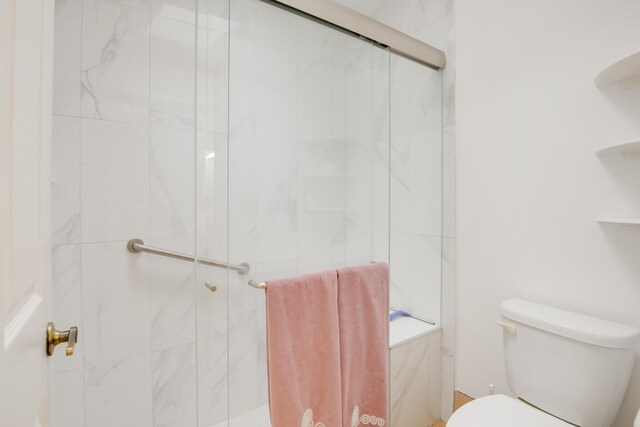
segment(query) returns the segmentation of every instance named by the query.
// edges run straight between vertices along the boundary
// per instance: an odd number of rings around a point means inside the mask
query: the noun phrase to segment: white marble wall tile
[[[392,140],[410,135],[411,131],[411,122],[413,115],[411,109],[412,86],[411,85],[411,65],[409,60],[394,54],[390,56],[390,88],[391,108],[390,112],[391,118],[391,136]]]
[[[297,274],[307,274],[315,272],[328,270],[333,267],[332,248],[333,230],[302,230],[298,232],[297,243],[298,250],[297,257]]]
[[[390,167],[390,201],[391,205],[390,220],[391,228],[393,232],[402,233],[412,233],[411,220],[411,209],[413,192],[411,186],[412,164],[411,141],[409,136],[395,138],[391,140]]]
[[[197,422],[196,348],[195,343],[156,352],[151,355],[152,371],[153,420],[153,427],[195,427]]]
[[[388,233],[390,225],[390,214],[391,210],[390,197],[390,170],[389,166],[390,148],[390,144],[388,139],[380,141],[379,140],[371,150],[371,154],[373,163],[372,168],[372,187],[374,190],[372,193],[372,228],[377,231],[383,231]]]
[[[372,254],[371,261],[385,262],[390,265],[390,235],[388,229],[373,230]]]
[[[148,235],[149,171],[149,140],[148,127],[121,123],[83,119],[81,125],[81,196],[82,242],[125,240],[135,237],[144,237]]]
[[[294,231],[288,232],[258,232],[257,237],[257,258],[255,274],[260,274],[260,281],[271,279],[289,277],[295,275],[297,271],[297,259],[298,255],[297,238],[298,232]]]
[[[256,149],[256,156],[259,161],[257,165],[257,198],[258,202],[257,217],[258,230],[266,232],[287,231],[295,230],[297,226],[297,167],[297,162],[290,159],[297,159],[297,143],[258,139]]]
[[[400,31],[407,33],[411,33],[412,24],[412,20],[410,16],[414,11],[410,9],[410,0],[386,0],[388,1],[378,2],[377,7],[371,12],[371,16]]]
[[[411,91],[409,108],[411,112],[411,126],[410,130],[412,135],[429,130],[442,127],[442,73],[416,63],[409,60],[410,73]]]
[[[85,0],[83,6],[82,55],[82,82],[81,113],[83,117],[104,119],[147,124],[149,116],[149,12],[135,8],[124,6],[128,4],[148,9],[148,0],[133,0],[118,2],[103,0]]]
[[[263,174],[271,174],[271,166],[261,159],[259,163],[257,158],[255,137],[231,136],[230,141],[229,154],[229,228],[232,233],[241,232],[247,233],[255,231],[257,226],[257,211],[259,203],[257,189]]]
[[[373,81],[371,67],[371,54],[373,47],[367,45],[368,48],[366,57],[365,65],[357,64],[366,68],[356,68],[348,70],[346,89],[346,136],[347,146],[353,146],[367,144],[374,140],[374,130]]]
[[[410,220],[411,232],[415,234],[437,236],[442,235],[442,132],[439,128],[427,132],[414,134],[411,138],[410,173]]]
[[[442,335],[441,331],[437,331],[428,336],[429,340],[430,357],[428,363],[429,399],[429,417],[432,423],[441,419],[441,412],[442,398],[441,393],[442,371],[442,358],[438,351],[441,347],[441,339]]]
[[[229,24],[229,12],[230,0],[197,0],[197,6],[198,18],[197,16],[198,26],[217,31],[228,32]]]
[[[391,101],[390,97],[391,93],[390,82],[391,53],[387,50],[374,45],[372,49],[372,121],[372,141],[388,141],[390,137],[391,116],[390,115]]]
[[[55,6],[54,62],[53,77],[53,113],[57,114],[78,117],[80,113],[80,106],[81,86],[80,82],[81,60],[81,46],[82,0],[56,0]]]
[[[228,91],[229,85],[229,51],[228,22],[220,31],[198,27],[197,32],[197,65],[196,84],[197,126],[199,130],[217,133],[226,134],[228,127],[228,112],[230,99]],[[214,16],[209,16],[210,21],[217,18]]]
[[[150,189],[149,212],[149,233],[152,238],[177,238],[195,235],[195,198],[196,194],[194,169],[196,143],[194,131],[152,126],[150,130],[150,147],[149,156],[150,168],[149,185]]]
[[[373,222],[373,198],[378,189],[374,190],[372,165],[373,167],[373,162],[371,157],[372,151],[369,145],[360,145],[356,146],[349,146],[346,151],[347,161],[347,196],[346,201],[347,211],[346,216],[347,226],[365,230],[371,229]]]
[[[443,353],[450,356],[454,355],[456,351],[456,289],[455,285],[456,281],[456,239],[444,238],[442,240],[442,317],[441,321],[443,329],[442,334],[442,341]]]
[[[80,219],[80,119],[62,116],[54,116],[52,124],[53,128],[52,137],[52,191],[51,195],[52,211],[52,244],[80,243]]]
[[[321,26],[311,20],[299,19],[295,24],[295,30],[296,48],[296,53],[301,64],[308,65],[322,63],[342,70],[346,70],[345,43],[350,37],[340,32],[334,31],[327,27]]]
[[[343,5],[358,11],[367,15],[371,17],[382,4],[389,0],[340,0],[339,3]]]
[[[228,369],[227,335],[212,335],[205,340],[199,341],[197,350],[198,356],[197,368],[198,372],[197,388],[198,392],[198,427],[210,427],[219,422],[227,420],[229,407]]]
[[[144,11],[148,11],[150,6],[150,0],[108,0],[119,4],[125,6],[137,9]]]
[[[399,347],[394,348],[390,354],[391,409],[390,426],[395,427],[403,427],[407,426],[418,427],[429,427],[437,420],[431,419],[429,412],[429,366],[429,362],[431,358],[428,335]],[[439,356],[436,351],[435,357]]]
[[[301,18],[297,17],[286,11],[268,4],[260,3],[256,3],[256,41],[259,49],[275,49],[292,53],[296,47],[297,39],[297,34],[299,34],[299,22]]]
[[[152,427],[153,423],[152,391],[151,382],[151,363],[149,353],[116,362],[97,365],[85,363],[84,372],[85,414],[86,426],[97,427]]]
[[[262,325],[256,331],[258,344],[257,349],[258,360],[257,397],[259,406],[268,405],[269,401],[268,390],[268,380],[267,349],[267,343],[266,326]]]
[[[344,227],[344,219],[346,204],[346,183],[347,179],[346,172],[345,149],[341,148],[304,144],[298,144],[297,151],[297,180],[298,218],[297,223],[299,229],[324,229]]]
[[[229,99],[229,131],[231,135],[256,136],[256,77],[258,72],[256,58],[256,2],[251,0],[233,0],[230,12],[230,21],[236,23],[230,30],[229,50],[235,53],[229,64],[229,93],[233,94]]]
[[[442,365],[441,368],[441,408],[440,408],[442,420],[447,421],[452,414],[454,406],[455,380],[455,360],[454,356],[443,354],[441,360]]]
[[[258,309],[258,300],[264,297],[258,292],[251,292],[257,290],[247,284],[250,277],[243,276],[239,277],[233,277],[229,279],[229,287],[228,310],[229,314],[228,325],[228,330],[232,337],[238,334],[246,331],[255,329],[258,321],[257,315]],[[253,277],[264,277],[261,275],[254,275]]]
[[[52,425],[58,427],[85,427],[85,418],[83,376],[83,368],[70,371],[54,374],[52,378],[53,384],[52,391],[53,391],[51,408],[52,414]]]
[[[150,44],[150,117],[151,124],[184,128],[193,128],[195,124],[195,98],[196,88],[195,84],[196,72],[195,56],[196,50],[196,34],[194,25],[156,15],[152,17]]]
[[[227,274],[226,270],[203,265],[197,265],[198,273],[195,285],[197,312],[196,334],[199,341],[206,341],[210,336],[217,335],[226,335],[229,329],[228,310],[228,292],[229,288]],[[204,285],[204,281],[208,281],[218,288],[216,292],[212,292]],[[217,259],[225,260],[226,257]]]
[[[373,256],[373,238],[371,230],[361,229],[348,227],[346,231],[347,241],[347,264],[352,265],[365,264],[375,259]]]
[[[346,267],[348,264],[347,253],[348,255],[347,233],[346,228],[342,227],[342,228],[333,229],[332,232],[331,242],[332,260],[332,268],[337,268]]]
[[[159,350],[195,342],[196,330],[196,266],[192,263],[151,255],[148,261],[149,265],[149,282],[151,325],[151,351]],[[169,249],[184,253],[195,253],[195,243],[193,239],[177,239],[169,240],[149,240],[150,245]]]
[[[258,397],[257,379],[259,374],[258,363],[258,343],[255,329],[234,334],[230,337],[229,344],[229,415],[231,418],[257,407]],[[240,425],[231,421],[228,427],[247,427],[244,425]]]
[[[441,292],[442,282],[441,278],[442,252],[442,245],[441,238],[437,237],[417,235],[411,235],[410,258],[411,270],[410,287],[411,301],[408,307],[408,311],[420,318],[435,323],[440,323],[441,305]]]
[[[65,357],[65,345],[60,346],[55,350],[56,355],[53,359],[53,372],[58,373],[82,368],[84,336],[84,328],[82,323],[81,280],[81,254],[80,245],[58,245],[52,247],[52,286],[53,308],[53,320],[58,330],[66,330],[73,325],[79,328],[79,338],[76,344],[73,357]]]
[[[443,91],[442,98],[443,96],[443,126],[451,128],[455,128],[456,121],[455,116],[455,81],[456,77],[455,70],[455,53],[454,51],[455,45],[451,44],[447,57],[447,67],[442,71]],[[454,30],[452,26],[450,37],[454,39]]]
[[[333,93],[332,88],[334,67],[320,62],[312,62],[300,61],[298,65],[296,94],[297,100],[296,116],[295,120],[296,126],[296,137],[298,141],[313,144],[335,146],[339,146],[343,143],[343,139],[334,140],[333,121]]]
[[[411,290],[412,270],[411,272],[412,259],[411,248],[412,236],[408,233],[398,233],[392,228],[390,235],[390,298],[390,304],[393,309],[401,309],[409,312],[413,305]]]
[[[346,90],[348,72],[344,64],[332,65],[331,72],[331,139],[334,145],[341,147],[346,146],[347,140],[347,88]],[[330,54],[325,55],[331,58],[340,57],[344,56],[344,39],[341,37],[349,37],[340,33],[332,34],[330,41]],[[338,44],[337,48],[332,46]]]
[[[410,26],[410,34],[421,30],[453,14],[453,2],[450,0],[407,0],[408,17],[411,19]]]
[[[152,16],[159,16],[193,25],[196,25],[196,9],[198,6],[198,0],[150,0],[150,8]]]
[[[454,34],[455,19],[454,14],[448,14],[439,20],[421,30],[415,32],[411,35],[420,40],[448,53],[452,53],[454,42],[453,32]]]
[[[295,57],[292,53],[259,45],[256,49],[256,88],[255,97],[256,119],[256,136],[260,138],[288,141],[294,141],[296,129],[296,88],[297,66]]]
[[[82,245],[82,314],[84,330],[81,336],[83,340],[85,360],[93,365],[120,360],[148,352],[150,347],[150,322],[148,268],[148,255],[129,253],[126,249],[126,241],[109,243],[87,244]]]
[[[207,236],[226,236],[228,224],[227,216],[228,196],[228,187],[231,183],[228,174],[228,138],[226,134],[212,134],[198,131],[197,137],[196,166],[197,170],[196,187],[196,209],[197,235],[203,238]],[[226,245],[216,249],[226,251]],[[203,240],[202,248],[208,248]]]
[[[443,130],[443,186],[442,211],[443,219],[442,223],[443,231],[443,236],[452,238],[456,238],[456,154],[456,150],[455,146],[456,142],[455,127],[445,127]]]

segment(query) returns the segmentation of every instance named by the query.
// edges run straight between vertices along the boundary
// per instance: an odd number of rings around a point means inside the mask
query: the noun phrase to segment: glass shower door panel
[[[440,323],[442,230],[442,109],[441,72],[429,68],[392,53],[391,62],[391,234],[391,307],[406,311],[419,318],[435,323]]]
[[[248,262],[252,269],[245,275],[230,273],[228,290],[229,426],[269,426],[264,292],[247,286],[248,280],[263,281],[362,263],[388,260],[389,53],[374,45],[258,0],[230,0],[229,157],[229,259],[233,262]]]
[[[229,62],[228,38],[230,22],[228,0],[198,1],[197,28],[197,88],[196,92],[197,124],[196,166],[197,198],[196,204],[197,214],[197,255],[201,258],[213,259],[225,263],[229,261],[227,240],[228,230],[227,211],[228,177],[228,70]],[[197,375],[198,427],[226,427],[228,416],[228,280],[237,273],[226,269],[198,263],[195,292],[197,303]]]
[[[52,205],[54,222],[53,251],[54,321],[63,324],[78,324],[80,337],[75,357],[52,360],[55,372],[53,380],[54,398],[74,409],[58,411],[53,424],[58,427],[157,426],[197,426],[196,323],[196,271],[194,263],[147,253],[129,253],[126,243],[134,237],[159,248],[193,254],[196,240],[195,178],[196,136],[196,0],[179,2],[171,0],[143,1],[73,0],[56,4],[55,89],[54,112]]]

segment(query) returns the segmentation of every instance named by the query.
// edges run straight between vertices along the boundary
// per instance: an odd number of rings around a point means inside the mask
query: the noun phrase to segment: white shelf
[[[596,152],[597,156],[613,155],[640,154],[640,137],[636,140],[624,143],[612,145],[601,149]]]
[[[597,219],[599,223],[611,224],[615,224],[627,226],[640,226],[640,218],[620,218],[606,217]]]
[[[605,86],[618,83],[621,87],[631,87],[640,85],[640,52],[637,52],[616,62],[605,69],[596,77],[595,82],[596,86]]]

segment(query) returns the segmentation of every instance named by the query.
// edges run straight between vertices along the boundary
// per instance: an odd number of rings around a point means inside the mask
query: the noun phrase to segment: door
[[[0,422],[0,426],[9,427],[48,426],[49,364],[45,351],[45,333],[50,314],[50,209],[49,194],[51,93],[53,25],[53,0],[0,0],[0,273]]]

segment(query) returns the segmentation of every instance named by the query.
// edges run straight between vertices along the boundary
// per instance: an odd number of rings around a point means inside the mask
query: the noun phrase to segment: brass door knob
[[[52,356],[56,346],[62,343],[67,343],[66,356],[72,356],[74,351],[75,344],[77,343],[78,332],[78,328],[74,326],[66,331],[57,331],[53,322],[49,322],[47,327],[46,346],[46,351],[48,356]]]

